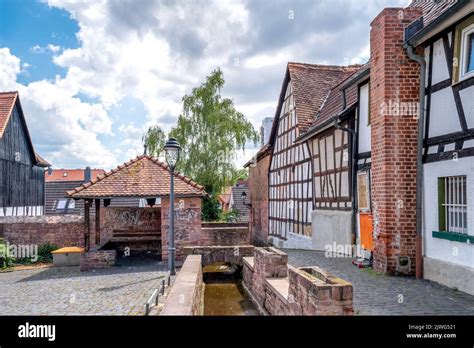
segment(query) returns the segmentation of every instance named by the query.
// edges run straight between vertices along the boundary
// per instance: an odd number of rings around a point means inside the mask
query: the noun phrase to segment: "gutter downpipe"
[[[416,278],[420,280],[423,276],[423,259],[422,255],[423,251],[422,244],[423,239],[422,232],[422,225],[423,221],[422,217],[423,197],[423,164],[422,160],[423,150],[423,134],[425,122],[425,93],[426,71],[426,63],[424,57],[414,53],[414,49],[409,43],[405,43],[404,46],[408,56],[411,60],[418,62],[420,65],[420,76],[419,99],[418,122],[417,154],[417,162],[416,185],[417,189],[416,194],[416,238],[415,242],[416,260]]]

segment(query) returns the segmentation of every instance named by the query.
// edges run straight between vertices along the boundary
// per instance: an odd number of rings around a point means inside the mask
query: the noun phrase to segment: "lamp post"
[[[169,221],[168,242],[168,267],[171,275],[176,275],[175,266],[175,261],[174,218],[174,171],[176,164],[178,161],[181,148],[179,144],[175,138],[169,138],[164,147],[165,153],[165,158],[170,170],[170,206],[169,215],[170,223]]]

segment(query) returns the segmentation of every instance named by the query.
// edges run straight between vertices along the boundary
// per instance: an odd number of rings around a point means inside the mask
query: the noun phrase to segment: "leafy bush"
[[[15,258],[8,256],[7,250],[8,246],[5,242],[4,240],[0,239],[0,264],[2,269],[4,269],[9,268],[13,266],[15,262]]]
[[[233,222],[237,221],[240,216],[240,212],[236,209],[234,208],[229,211],[225,212],[223,211],[221,212],[219,220],[225,222]]]
[[[48,242],[48,243],[43,244],[38,247],[38,262],[43,262],[47,263],[52,262],[53,257],[52,256],[51,252],[57,249],[58,249],[58,245],[52,244]]]
[[[202,219],[205,221],[217,221],[219,218],[220,213],[219,202],[216,196],[212,195],[211,196],[207,196],[203,199],[202,212]]]

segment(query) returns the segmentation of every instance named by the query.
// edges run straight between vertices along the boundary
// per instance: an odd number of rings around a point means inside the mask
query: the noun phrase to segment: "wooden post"
[[[101,200],[99,199],[95,199],[95,243],[98,247],[100,244],[100,204]]]
[[[85,223],[85,229],[84,248],[87,253],[88,252],[90,248],[90,208],[92,201],[88,199],[86,199],[84,203],[84,211],[85,215],[84,219]]]

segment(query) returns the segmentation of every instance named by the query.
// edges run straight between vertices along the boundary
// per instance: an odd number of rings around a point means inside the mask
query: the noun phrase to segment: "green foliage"
[[[58,249],[58,245],[52,244],[48,242],[48,243],[43,244],[38,247],[38,262],[43,262],[47,263],[52,262],[53,258],[51,252],[57,249]]]
[[[219,202],[216,196],[212,195],[203,199],[202,208],[202,220],[207,221],[215,221],[219,219],[219,218],[220,213]]]
[[[3,239],[0,239],[0,264],[2,269],[6,269],[12,267],[14,264],[16,260],[12,257],[8,255],[8,246]]]
[[[181,159],[177,165],[177,170],[189,176],[208,189],[211,195],[216,195],[221,192],[224,187],[232,184],[238,174],[233,161],[237,151],[245,148],[245,143],[252,140],[255,144],[258,140],[258,134],[244,115],[236,110],[231,99],[221,97],[220,92],[224,85],[224,77],[221,69],[215,69],[199,87],[193,89],[192,93],[183,97],[183,112],[179,117],[177,125],[171,130],[170,135],[176,138],[182,147]]]
[[[240,216],[240,212],[237,209],[233,208],[231,210],[226,212],[224,211],[221,212],[220,219],[218,220],[225,222],[233,222],[237,221]]]
[[[162,151],[166,140],[166,136],[163,130],[157,125],[149,128],[142,138],[143,143],[147,146],[147,153],[153,156],[158,157]]]

